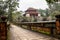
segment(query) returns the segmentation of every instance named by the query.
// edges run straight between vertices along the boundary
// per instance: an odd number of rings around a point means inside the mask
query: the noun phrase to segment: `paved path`
[[[34,32],[24,29],[20,27],[14,26],[16,25],[11,25],[10,31],[9,34],[10,34],[9,37],[10,35],[9,40],[59,40],[54,38],[53,38],[39,33]]]

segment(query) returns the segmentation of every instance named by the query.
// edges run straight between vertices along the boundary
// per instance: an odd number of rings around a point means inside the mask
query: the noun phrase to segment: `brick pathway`
[[[7,40],[58,40],[58,39],[47,36],[39,33],[34,32],[21,28],[14,25],[11,25],[10,31],[9,34],[9,39]]]

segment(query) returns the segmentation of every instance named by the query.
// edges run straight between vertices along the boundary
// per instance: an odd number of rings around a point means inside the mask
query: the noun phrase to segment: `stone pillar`
[[[57,34],[60,34],[60,15],[56,15],[55,18],[56,16],[56,24]]]
[[[1,19],[0,22],[0,40],[7,40],[7,24],[6,20],[7,22],[7,17],[5,16],[1,16],[0,19]]]
[[[0,40],[7,40],[7,26],[6,22],[0,22]]]

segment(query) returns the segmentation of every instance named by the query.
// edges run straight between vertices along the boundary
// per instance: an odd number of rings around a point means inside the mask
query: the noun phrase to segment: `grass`
[[[39,32],[46,34],[48,34],[49,36],[50,32],[40,31]]]

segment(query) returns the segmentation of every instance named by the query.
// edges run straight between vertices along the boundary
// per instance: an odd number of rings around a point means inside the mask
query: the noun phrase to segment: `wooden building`
[[[34,16],[39,16],[39,13],[37,9],[33,8],[28,8],[25,12],[24,16],[31,16],[36,17]]]

